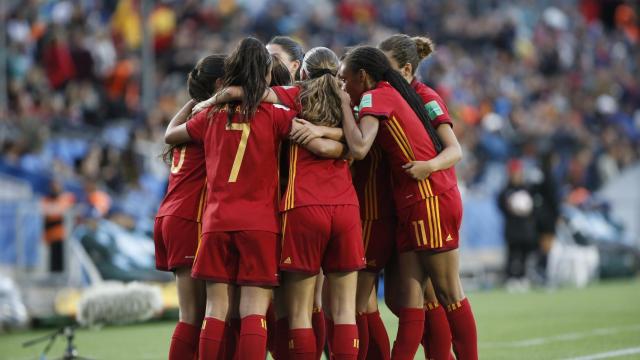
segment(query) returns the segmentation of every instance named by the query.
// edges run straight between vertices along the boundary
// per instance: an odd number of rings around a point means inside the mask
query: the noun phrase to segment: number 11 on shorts
[[[233,165],[231,171],[228,182],[236,182],[237,178],[242,162],[245,152],[250,132],[250,123],[233,123],[226,125],[226,130],[237,131],[242,131],[241,138],[238,147]]]

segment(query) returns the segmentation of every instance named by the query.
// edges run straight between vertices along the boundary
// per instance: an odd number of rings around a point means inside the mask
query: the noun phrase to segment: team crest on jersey
[[[359,106],[357,107],[360,109],[367,107],[372,107],[372,95],[370,94],[365,94],[362,98]]]
[[[443,115],[444,113],[442,109],[438,103],[434,99],[426,104],[425,105],[425,109],[426,109],[430,119],[433,120],[439,116]]]
[[[273,104],[274,107],[285,110],[285,111],[289,111],[290,109],[289,107],[279,104]]]

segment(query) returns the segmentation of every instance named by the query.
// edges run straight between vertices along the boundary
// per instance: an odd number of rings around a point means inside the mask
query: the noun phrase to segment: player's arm
[[[430,174],[436,171],[444,170],[452,167],[462,159],[462,152],[461,147],[450,125],[448,124],[441,124],[436,130],[440,139],[443,142],[444,148],[436,157],[427,161],[413,161],[408,163],[403,166],[406,172],[412,177],[417,180],[423,180],[430,176]]]
[[[220,90],[220,91],[216,93],[210,98],[197,104],[193,109],[194,114],[199,112],[204,109],[213,105],[227,103],[242,100],[244,93],[242,86],[230,86]],[[272,103],[282,104],[276,94],[271,88],[266,88],[262,101]]]
[[[343,118],[343,130],[349,149],[348,157],[356,160],[360,160],[364,158],[372,146],[377,134],[379,126],[379,121],[376,117],[369,115],[363,116],[357,125],[353,114],[349,96],[344,90],[341,94]]]
[[[317,156],[325,158],[329,158],[334,159],[341,158],[345,155],[347,148],[343,143],[334,140],[322,138],[317,138],[312,140],[305,145],[303,145],[305,148]]]
[[[191,99],[190,101],[185,104],[171,120],[166,130],[164,138],[165,143],[172,145],[188,142],[192,139],[191,138],[186,128],[186,121],[188,120],[193,108],[197,103],[195,100]]]
[[[292,131],[290,138],[293,141],[302,145],[305,145],[314,139],[321,138],[329,139],[340,142],[340,141],[344,141],[344,133],[342,128],[331,127],[315,125],[303,119],[295,119],[302,126],[296,127],[294,131]]]

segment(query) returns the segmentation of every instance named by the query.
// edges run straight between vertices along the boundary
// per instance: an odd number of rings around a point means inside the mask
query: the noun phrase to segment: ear
[[[301,61],[300,60],[296,60],[292,62],[292,68],[294,71],[292,72],[296,72],[300,69],[301,65]]]
[[[406,63],[402,68],[401,70],[401,74],[406,78],[412,78],[413,76],[413,68],[411,63]]]
[[[360,69],[359,71],[358,69],[358,78],[359,82],[366,84],[367,83],[368,75],[364,69]]]
[[[215,81],[215,89],[217,89],[216,91],[220,90],[223,85],[223,81],[222,78],[217,78]]]

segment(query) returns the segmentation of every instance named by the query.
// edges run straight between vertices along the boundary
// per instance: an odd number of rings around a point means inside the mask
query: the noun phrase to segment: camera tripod
[[[79,356],[73,341],[75,336],[75,331],[76,325],[72,325],[70,326],[65,326],[60,328],[53,333],[28,341],[23,343],[23,347],[28,347],[48,340],[48,342],[43,350],[39,355],[38,360],[47,360],[47,355],[58,336],[63,335],[66,339],[66,347],[63,355],[53,360],[94,360],[86,357]]]

